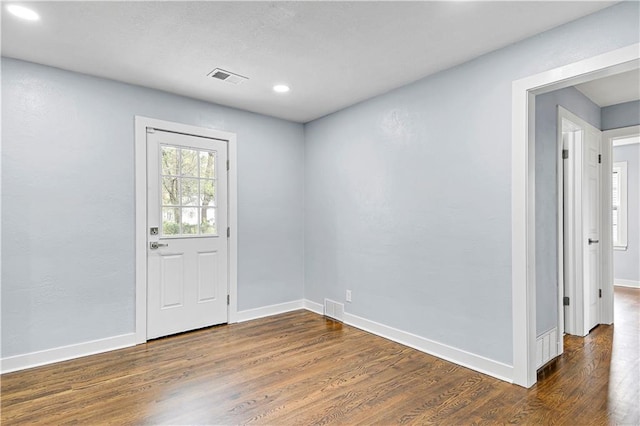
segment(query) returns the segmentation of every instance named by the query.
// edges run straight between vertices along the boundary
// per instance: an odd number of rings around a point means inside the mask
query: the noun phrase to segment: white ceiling
[[[577,85],[575,87],[600,107],[604,107],[631,101],[640,100],[640,68],[627,72],[614,75],[604,78]]]
[[[470,2],[193,2],[189,1],[107,2],[28,2],[41,16],[39,23],[22,22],[2,10],[2,55],[149,87],[229,106],[300,122],[306,122],[588,14],[616,2]],[[247,76],[249,80],[237,86],[206,77],[216,67]],[[275,94],[271,89],[276,82],[291,85],[289,94]]]

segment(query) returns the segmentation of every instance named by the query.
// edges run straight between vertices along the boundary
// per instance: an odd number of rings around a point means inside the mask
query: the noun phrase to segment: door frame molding
[[[147,341],[147,187],[147,128],[151,127],[159,130],[227,141],[229,166],[228,179],[228,225],[230,229],[230,236],[228,240],[228,293],[230,297],[227,314],[228,323],[237,322],[237,261],[238,257],[237,220],[237,151],[236,134],[229,132],[140,116],[135,116],[135,256],[135,337],[136,345]]]
[[[630,70],[640,68],[640,42],[550,70],[523,78],[512,82],[512,139],[511,178],[512,222],[512,300],[513,352],[513,383],[526,387],[532,387],[536,382],[536,336],[535,232],[535,96],[541,94]]]

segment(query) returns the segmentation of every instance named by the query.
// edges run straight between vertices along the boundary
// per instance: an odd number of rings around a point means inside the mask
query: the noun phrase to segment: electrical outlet
[[[346,290],[346,300],[347,302],[351,302],[352,300],[352,294],[351,290]]]

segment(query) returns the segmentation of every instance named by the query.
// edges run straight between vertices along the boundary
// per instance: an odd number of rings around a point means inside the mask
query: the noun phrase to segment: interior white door
[[[148,129],[147,138],[147,222],[148,226],[147,265],[147,338],[153,338],[227,322],[228,265],[227,216],[227,141]]]
[[[563,235],[564,255],[562,259],[564,288],[563,301],[569,303],[564,305],[564,333],[586,336],[593,327],[600,323],[601,251],[600,235],[602,208],[600,201],[601,196],[600,192],[601,166],[600,161],[602,132],[565,109],[559,108],[562,120],[563,148],[569,150],[562,163],[563,173]]]
[[[583,270],[585,305],[585,327],[584,334],[600,323],[599,313],[600,309],[599,305],[600,293],[600,235],[600,170],[599,166],[601,139],[601,132],[590,126],[584,129],[583,170],[582,210],[583,234]]]

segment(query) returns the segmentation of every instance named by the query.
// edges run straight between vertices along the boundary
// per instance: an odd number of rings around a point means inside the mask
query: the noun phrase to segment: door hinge
[[[600,160],[602,160],[601,155],[602,154],[598,154],[598,162],[600,165],[602,161]]]
[[[226,162],[226,166],[228,172],[230,169],[230,161],[228,160]]]
[[[599,289],[599,298],[602,298],[602,289]]]
[[[230,305],[230,295],[227,295],[227,305]]]
[[[230,238],[230,227],[227,227],[227,238]]]
[[[568,159],[569,157],[569,151],[567,149],[563,149],[562,152],[562,158],[564,159]]]
[[[147,133],[151,134],[155,133],[155,129],[151,127],[147,127],[146,129]]]
[[[570,304],[570,298],[568,297],[563,297],[563,305],[565,306],[569,306]]]

